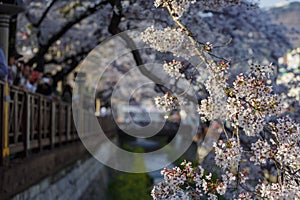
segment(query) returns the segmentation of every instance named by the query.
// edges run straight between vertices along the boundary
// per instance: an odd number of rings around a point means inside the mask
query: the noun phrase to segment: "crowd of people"
[[[45,73],[34,70],[31,66],[27,64],[22,60],[22,56],[16,52],[9,56],[8,63],[7,63],[3,52],[0,47],[0,80],[7,82],[11,85],[17,86],[23,89],[33,93],[38,93],[46,96],[52,99],[57,100],[61,99],[66,102],[71,103],[72,99],[72,88],[70,85],[66,85],[62,93],[58,92],[53,82],[52,73]]]

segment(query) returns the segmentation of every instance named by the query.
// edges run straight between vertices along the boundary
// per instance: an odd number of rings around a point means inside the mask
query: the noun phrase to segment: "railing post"
[[[18,93],[19,92],[15,91],[13,102],[13,105],[11,107],[14,111],[14,121],[13,119],[9,119],[11,120],[15,123],[13,124],[14,136],[14,143],[17,143],[18,139],[19,130],[17,129],[19,128],[18,125],[18,106],[19,108],[18,101]]]
[[[42,103],[41,96],[39,96],[37,100],[37,113],[36,113],[38,116],[38,127],[37,132],[38,130],[38,137],[39,149],[41,152],[42,148],[42,136],[41,138],[42,130],[42,125],[44,124],[43,121],[44,116],[42,114]]]
[[[28,156],[28,151],[30,148],[30,121],[31,115],[30,102],[30,98],[28,92],[24,92],[24,103],[22,121],[22,130],[24,150],[24,156]]]
[[[58,103],[57,118],[57,127],[58,141],[58,145],[61,145],[62,141],[61,126],[61,110],[62,108],[60,103]]]
[[[6,122],[5,121],[8,115],[8,113],[6,113],[6,109],[5,109],[7,101],[6,103],[5,98],[5,84],[0,83],[0,95],[1,99],[0,106],[1,111],[0,124],[1,125],[0,128],[1,137],[0,137],[1,157],[1,164],[4,164],[7,157],[7,151],[5,151],[6,146],[5,148],[6,143],[5,141],[7,136],[5,135],[7,134],[5,128],[6,125],[5,124]]]
[[[52,149],[55,145],[55,141],[56,127],[55,114],[56,116],[56,106],[55,102],[52,102],[51,105],[51,147]]]
[[[9,160],[10,151],[9,146],[9,138],[8,134],[9,130],[7,129],[9,129],[8,124],[9,126],[9,102],[10,96],[9,91],[9,87],[8,83],[5,83],[4,87],[4,91],[3,95],[4,99],[3,104],[4,117],[3,124],[3,136],[2,134],[3,141],[2,156],[4,164],[5,162],[6,164]]]
[[[71,108],[68,104],[66,111],[67,118],[66,121],[66,132],[67,136],[66,134],[67,140],[68,142],[71,141],[71,134],[70,136],[71,128]]]

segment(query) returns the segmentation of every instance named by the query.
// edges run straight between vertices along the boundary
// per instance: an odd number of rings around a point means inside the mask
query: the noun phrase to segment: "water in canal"
[[[153,155],[154,154],[145,154],[144,159],[144,164],[146,171],[150,171],[151,169],[155,169],[160,168],[159,170],[152,171],[147,173],[140,174],[128,173],[120,172],[112,169],[108,169],[109,173],[109,177],[108,184],[105,190],[101,189],[99,183],[103,182],[99,176],[93,183],[87,192],[90,193],[85,195],[81,200],[94,200],[98,199],[102,200],[124,200],[151,199],[150,193],[153,186],[154,185],[160,182],[163,178],[160,173],[161,169],[161,163],[171,163],[167,166],[170,167],[175,165],[169,161],[169,155],[165,153]],[[122,141],[122,145],[128,145],[134,148],[142,148],[144,152],[150,152],[153,150],[158,149],[168,143],[167,139],[146,139],[138,138],[140,139],[128,140]],[[194,160],[196,157],[196,153],[197,145],[193,143],[187,151],[182,155],[181,159]]]

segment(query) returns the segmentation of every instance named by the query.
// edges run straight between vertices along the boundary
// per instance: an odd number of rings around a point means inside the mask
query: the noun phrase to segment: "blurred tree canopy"
[[[18,16],[17,46],[20,51],[30,57],[28,64],[33,65],[37,71],[45,71],[55,68],[59,69],[54,77],[55,82],[60,80],[75,69],[91,50],[103,41],[112,35],[128,30],[138,28],[145,28],[153,24],[167,24],[171,22],[171,18],[159,9],[155,9],[152,1],[143,0],[139,1],[133,0],[45,0],[24,0],[24,5],[26,5],[26,11]],[[247,63],[247,61],[268,62],[277,63],[277,58],[285,53],[287,49],[291,47],[288,39],[285,35],[286,29],[278,25],[273,24],[267,13],[259,9],[255,2],[251,1],[240,1],[239,5],[230,4],[222,10],[218,4],[202,3],[205,1],[198,1],[193,7],[189,9],[185,24],[197,35],[195,36],[200,43],[205,43],[204,38],[215,45],[215,50],[214,54],[221,57],[229,60],[234,64]],[[137,66],[145,62],[139,54],[139,52],[132,52]],[[122,73],[122,66],[117,66],[120,73]],[[225,45],[230,48],[220,48]]]

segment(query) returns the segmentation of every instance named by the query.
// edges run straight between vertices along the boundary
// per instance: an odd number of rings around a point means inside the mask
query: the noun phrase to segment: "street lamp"
[[[22,0],[9,0],[11,1],[5,0],[0,0],[0,49],[1,47],[6,57],[6,59],[8,58],[9,40],[10,32],[9,34],[10,18],[23,11],[24,9]]]

